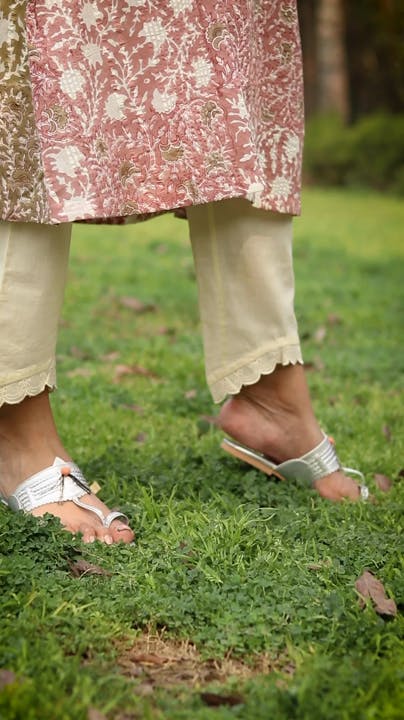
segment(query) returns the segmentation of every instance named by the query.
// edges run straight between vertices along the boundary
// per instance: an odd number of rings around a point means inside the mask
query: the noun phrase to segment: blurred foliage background
[[[345,186],[368,187],[404,195],[404,2],[400,0],[357,0],[353,3],[346,0],[297,0],[301,28],[305,79],[305,99],[307,124],[304,172],[306,182]]]

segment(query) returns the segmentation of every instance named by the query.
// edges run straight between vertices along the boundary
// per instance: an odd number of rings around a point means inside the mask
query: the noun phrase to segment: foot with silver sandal
[[[82,532],[84,541],[91,542],[97,538],[109,544],[115,542],[110,530],[113,522],[118,519],[122,521],[115,530],[129,532],[128,518],[121,511],[110,511],[96,498],[78,466],[74,463],[56,457],[52,465],[33,475],[20,484],[8,498],[1,497],[2,502],[13,511],[19,511],[41,515],[47,512],[58,515],[51,506],[55,504],[59,505],[70,501],[76,506],[95,516],[97,525],[100,525],[98,534],[87,524],[78,525],[77,530]]]
[[[334,473],[342,471],[345,476],[353,476],[358,478],[362,481],[358,484],[360,498],[367,501],[369,497],[369,491],[364,481],[364,476],[360,471],[350,468],[341,466],[333,444],[325,434],[323,439],[316,447],[299,458],[295,458],[276,464],[263,454],[259,453],[228,438],[224,438],[221,444],[222,449],[237,458],[266,473],[270,476],[274,476],[281,480],[294,482],[299,485],[306,487],[316,487],[316,483],[326,477],[330,476]]]
[[[94,493],[77,465],[70,460],[57,434],[50,409],[48,392],[23,400],[20,404],[3,406],[0,411],[0,499],[11,511],[22,511],[38,517],[48,513],[59,518],[64,528],[73,533],[81,533],[84,542],[100,541],[109,544],[120,542],[131,543],[134,535],[124,514],[116,510],[111,511]]]
[[[257,383],[242,388],[241,392],[225,402],[218,417],[218,425],[230,437],[223,440],[221,446],[228,453],[269,475],[284,480],[315,488],[321,496],[332,501],[368,499],[369,493],[363,474],[358,470],[341,466],[333,442],[321,431],[313,412],[302,366],[279,366],[270,375],[262,376]]]

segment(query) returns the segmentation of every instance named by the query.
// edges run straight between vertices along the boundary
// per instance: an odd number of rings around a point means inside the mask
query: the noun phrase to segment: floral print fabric
[[[12,0],[6,11],[0,4],[0,48],[9,64],[13,62],[13,36],[22,48],[26,38],[30,57],[24,52],[15,79],[6,82],[6,102],[17,93],[32,94],[33,107],[26,98],[19,127],[12,117],[0,118],[1,208],[3,218],[53,222],[144,214],[237,196],[249,198],[256,206],[295,215],[300,210],[300,174],[303,125],[301,61],[295,1],[287,0],[167,0],[161,3],[150,0],[36,0],[27,1],[24,28],[21,13],[25,3]],[[16,126],[25,151],[25,157],[4,157],[3,150]],[[9,183],[14,182],[17,165],[27,169],[32,165],[28,179],[21,173],[20,196],[10,196]],[[38,158],[38,137],[41,150]]]

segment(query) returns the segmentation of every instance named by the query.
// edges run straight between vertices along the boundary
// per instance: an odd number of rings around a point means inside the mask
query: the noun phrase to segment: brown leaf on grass
[[[200,693],[201,700],[207,705],[211,707],[218,707],[223,705],[232,706],[243,704],[246,702],[243,696],[237,693],[233,693],[229,695],[224,695],[213,693],[208,692]]]
[[[17,680],[16,676],[14,672],[7,669],[0,669],[0,690],[9,685],[13,683]]]
[[[371,599],[375,607],[375,610],[378,614],[383,615],[396,616],[397,612],[397,607],[395,601],[392,599],[387,597],[385,591],[383,584],[371,573],[369,571],[365,571],[360,578],[357,579],[354,586],[360,595],[360,607],[365,607],[367,599]]]
[[[88,359],[90,356],[90,354],[76,346],[71,346],[69,350],[69,355],[76,358],[80,360]]]
[[[342,320],[340,316],[336,314],[332,313],[330,313],[327,317],[327,321],[330,326],[332,326],[343,323],[342,322]]]
[[[149,665],[158,666],[163,665],[169,662],[169,658],[158,655],[154,653],[142,653],[130,656],[130,659],[132,662],[144,665]]]
[[[107,720],[107,718],[102,712],[95,708],[89,708],[88,711],[87,716],[87,720]]]
[[[382,492],[389,492],[392,486],[392,482],[390,478],[387,476],[383,474],[377,473],[374,474],[374,479],[377,486]]]
[[[130,410],[138,414],[142,414],[144,413],[144,409],[140,406],[136,404],[121,404],[118,406],[128,410]]]
[[[156,311],[156,305],[152,303],[146,303],[135,297],[125,296],[119,298],[120,305],[137,313],[154,312]]]
[[[390,442],[392,438],[392,435],[390,427],[386,424],[382,426],[382,432],[388,442]]]
[[[172,327],[164,326],[162,326],[157,329],[156,333],[157,335],[161,335],[174,336],[176,333],[176,329]]]
[[[111,352],[104,354],[100,356],[100,360],[104,362],[113,362],[117,360],[120,356],[120,353],[117,351],[111,351]]]
[[[70,563],[70,568],[71,574],[75,577],[81,578],[85,575],[97,575],[110,576],[113,574],[105,569],[97,565],[91,563],[83,559]]]
[[[137,365],[132,365],[120,364],[115,367],[114,379],[114,383],[119,383],[122,377],[129,375],[135,375],[152,378],[154,379],[158,379],[158,375],[144,367]]]
[[[218,418],[214,416],[206,415],[201,415],[199,418],[199,420],[203,421],[209,424],[210,425],[217,425],[217,422]]]
[[[191,389],[187,391],[184,394],[185,399],[192,399],[196,398],[197,394],[197,392],[195,389]]]
[[[321,344],[324,340],[326,336],[327,332],[327,330],[325,326],[319,326],[313,335],[313,339],[314,339],[316,343]]]
[[[325,366],[323,361],[322,360],[319,356],[317,356],[312,360],[314,361],[309,361],[304,363],[304,368],[309,371],[313,370],[316,371],[320,371],[324,370]]]
[[[89,377],[93,375],[94,371],[91,369],[87,367],[78,367],[66,373],[67,377],[71,378],[78,377]]]

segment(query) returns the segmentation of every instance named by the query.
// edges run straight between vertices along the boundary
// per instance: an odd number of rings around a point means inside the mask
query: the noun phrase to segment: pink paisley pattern
[[[39,135],[47,203],[47,222],[146,214],[236,196],[247,197],[258,207],[295,214],[300,211],[300,183],[303,118],[301,60],[295,0],[168,0],[162,3],[149,0],[27,0],[26,28],[36,131]]]

